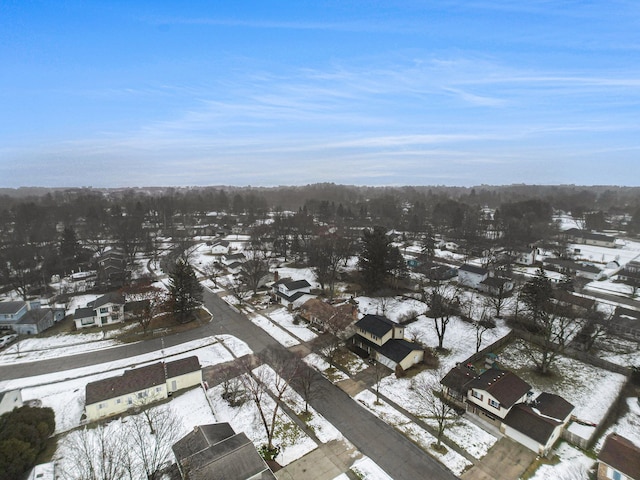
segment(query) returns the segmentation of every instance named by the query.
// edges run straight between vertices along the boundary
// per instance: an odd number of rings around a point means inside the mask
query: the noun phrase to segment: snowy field
[[[320,288],[320,284],[316,281],[316,277],[314,272],[312,268],[299,268],[285,267],[281,267],[276,269],[276,270],[280,279],[289,277],[295,281],[304,279],[308,281],[312,288]]]
[[[247,315],[251,322],[262,329],[273,338],[286,348],[300,344],[299,340],[288,333],[282,328],[277,325],[268,318],[258,313],[251,313]]]
[[[308,365],[315,369],[319,372],[323,374],[326,378],[335,383],[349,378],[346,374],[332,367],[324,358],[317,354],[311,353],[303,358],[303,361]]]
[[[356,298],[360,314],[365,315],[365,314],[384,315],[391,320],[397,322],[403,320],[406,316],[415,314],[419,315],[424,313],[428,308],[426,304],[418,300],[393,297],[374,298],[361,296]]]

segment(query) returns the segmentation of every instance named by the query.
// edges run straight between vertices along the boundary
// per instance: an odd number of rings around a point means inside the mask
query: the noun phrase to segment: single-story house
[[[409,341],[404,338],[404,326],[396,323],[383,316],[367,314],[355,324],[357,334],[352,337],[352,343],[357,347],[365,351],[377,361],[394,370],[398,366],[405,370],[424,360],[424,348],[420,345]]]
[[[579,263],[572,260],[556,258],[547,258],[543,261],[543,265],[566,275],[574,275],[591,280],[595,280],[600,277],[602,272],[601,269],[593,265]]]
[[[543,392],[531,404],[521,403],[514,405],[504,419],[501,429],[506,436],[525,446],[539,455],[545,456],[549,454],[553,446],[560,437],[570,419],[574,406],[558,395]]]
[[[178,469],[183,480],[272,480],[276,478],[253,444],[244,433],[236,433],[228,422],[197,426],[189,433],[176,442],[172,447],[177,463]]]
[[[42,308],[40,300],[33,300],[31,301],[16,301],[0,302],[0,330],[13,330],[20,335],[37,334],[49,328],[55,323],[63,319],[65,315],[64,308]]]
[[[616,238],[608,235],[588,231],[580,230],[575,228],[564,231],[564,234],[570,242],[587,245],[611,248],[616,248]]]
[[[225,240],[223,240],[213,244],[211,248],[211,253],[214,255],[227,255],[229,252],[229,242]]]
[[[333,305],[327,302],[317,298],[311,298],[301,305],[299,314],[301,318],[322,331],[342,331],[349,327],[358,318],[358,308],[354,303],[348,302],[337,305]]]
[[[0,392],[0,415],[11,411],[15,408],[20,408],[23,404],[20,388],[19,389]]]
[[[125,300],[124,296],[116,292],[112,292],[102,296],[91,302],[86,307],[78,308],[74,313],[74,321],[77,329],[93,326],[102,326],[124,321],[125,317]]]
[[[640,340],[640,311],[621,307],[616,307],[613,318],[606,323],[610,332],[612,333],[631,340]]]
[[[636,445],[626,438],[615,433],[611,433],[606,439],[598,455],[598,465],[597,480],[640,480],[640,446]]]
[[[108,378],[86,384],[85,390],[85,413],[87,420],[92,421],[122,413],[129,409],[167,398],[172,392],[202,384],[202,372],[197,356],[191,356],[167,363],[161,362],[125,371],[121,376]]]
[[[627,263],[618,273],[618,279],[624,283],[628,284],[632,286],[640,286],[640,262],[634,260]]]
[[[591,311],[595,310],[596,304],[595,300],[577,295],[562,289],[554,289],[552,293],[553,300],[559,304],[578,311]]]
[[[489,272],[487,269],[477,266],[469,264],[464,264],[458,268],[458,281],[460,284],[471,288],[478,289],[480,285],[480,283],[489,277]]]
[[[478,287],[479,290],[488,294],[493,295],[504,295],[512,291],[514,287],[514,283],[513,280],[503,277],[494,277],[490,276],[481,281]]]

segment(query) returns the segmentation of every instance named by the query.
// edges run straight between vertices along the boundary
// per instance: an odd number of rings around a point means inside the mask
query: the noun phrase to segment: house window
[[[119,397],[116,401],[116,404],[120,404],[122,403],[122,399],[120,398]]]
[[[100,309],[100,313],[108,313],[108,307],[101,307]]]
[[[85,318],[81,320],[81,324],[84,325],[90,325],[95,323],[95,322],[93,318]]]
[[[132,405],[133,403],[133,399],[130,395],[127,400],[128,405]]]
[[[118,312],[120,311],[120,307],[116,305],[115,305],[113,306],[112,307],[112,312]]]
[[[142,391],[144,392],[138,392],[137,396],[139,400],[147,397],[148,395],[147,391]]]
[[[156,393],[160,393],[162,389],[161,387],[156,387],[155,389]]]
[[[483,395],[479,393],[475,390],[472,389],[471,394],[474,398],[476,398],[481,401],[483,400]]]
[[[107,404],[105,403],[99,403],[98,408],[99,409],[103,409],[107,407]]]
[[[488,399],[488,401],[489,405],[496,409],[500,410],[500,403],[492,399]]]

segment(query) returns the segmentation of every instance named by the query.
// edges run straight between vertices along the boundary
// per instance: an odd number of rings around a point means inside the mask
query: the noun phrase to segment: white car
[[[16,334],[9,334],[11,335],[6,335],[0,338],[0,348],[1,348],[7,345],[16,340],[16,339],[18,335]]]

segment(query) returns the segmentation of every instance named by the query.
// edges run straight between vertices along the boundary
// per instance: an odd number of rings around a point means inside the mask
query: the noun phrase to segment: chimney
[[[279,279],[279,274],[278,270],[275,270],[274,273],[274,282],[277,282]]]

